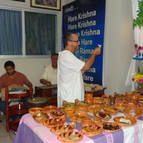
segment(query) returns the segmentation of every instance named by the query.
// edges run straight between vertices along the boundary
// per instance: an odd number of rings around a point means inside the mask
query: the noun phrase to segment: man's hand
[[[88,70],[89,70],[89,69],[93,64],[95,60],[96,56],[100,55],[101,53],[101,45],[98,45],[98,48],[95,48],[90,58],[86,61],[84,66],[81,70],[82,74]]]
[[[93,52],[93,54],[95,54],[97,56],[101,54],[101,46],[99,44],[98,48],[95,48]]]
[[[46,84],[47,86],[51,86],[53,84],[51,82],[47,82]]]
[[[51,82],[44,79],[40,79],[40,83],[41,83],[47,86],[51,86],[53,84]]]

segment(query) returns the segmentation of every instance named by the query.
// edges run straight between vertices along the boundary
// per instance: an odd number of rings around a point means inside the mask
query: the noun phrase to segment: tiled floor
[[[0,143],[14,143],[14,136],[15,138],[14,132],[11,131],[9,132],[6,131],[5,120],[5,116],[2,116],[2,122],[0,122]]]

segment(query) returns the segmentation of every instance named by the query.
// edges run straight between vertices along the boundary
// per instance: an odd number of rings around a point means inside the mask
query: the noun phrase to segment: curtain
[[[22,53],[22,23],[21,12],[17,11],[7,10],[2,10],[1,8],[0,13],[0,55],[21,55]]]
[[[41,14],[39,13],[25,12],[25,23],[26,41],[26,54],[29,55],[48,55],[55,52],[55,47],[56,43],[55,36],[55,15]]]

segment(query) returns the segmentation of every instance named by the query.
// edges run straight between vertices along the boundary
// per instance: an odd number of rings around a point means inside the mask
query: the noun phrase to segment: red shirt
[[[32,88],[32,84],[27,78],[25,75],[19,72],[15,72],[13,75],[9,75],[6,73],[0,77],[0,89],[7,87],[14,84],[24,86],[22,85],[26,85],[30,88]]]

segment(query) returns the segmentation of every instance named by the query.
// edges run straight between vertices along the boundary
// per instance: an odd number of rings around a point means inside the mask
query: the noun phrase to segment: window
[[[25,23],[26,41],[26,55],[47,55],[51,53],[51,52],[54,53],[55,51],[55,16],[53,15],[43,14],[28,12],[26,12],[25,15]]]
[[[32,12],[27,12],[25,11],[23,16],[21,11],[8,10],[4,10],[0,9],[0,55],[48,55],[55,52],[56,46],[56,29],[56,15],[48,14],[44,14]],[[22,37],[23,34],[25,38]],[[26,30],[22,30],[22,29],[22,28]],[[21,20],[24,19],[24,21]],[[26,21],[25,22],[25,23],[22,22]],[[24,25],[24,27],[21,26]],[[25,41],[22,40],[25,39]],[[24,44],[22,43],[25,42]]]
[[[0,10],[0,55],[21,55],[22,53],[22,23],[21,12],[17,11],[4,10]]]

